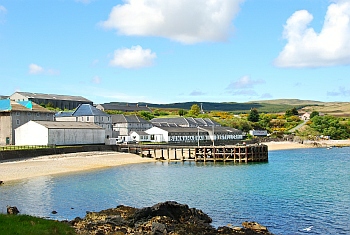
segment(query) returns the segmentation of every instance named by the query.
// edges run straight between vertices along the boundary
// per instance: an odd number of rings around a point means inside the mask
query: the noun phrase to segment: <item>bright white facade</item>
[[[92,123],[70,122],[36,121],[30,121],[25,124],[15,129],[15,145],[68,145],[93,144],[104,144],[105,138],[105,130],[97,125]]]

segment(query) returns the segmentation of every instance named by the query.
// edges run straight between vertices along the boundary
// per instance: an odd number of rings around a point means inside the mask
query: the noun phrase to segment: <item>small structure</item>
[[[17,101],[31,101],[36,103],[40,105],[42,104],[47,105],[52,105],[52,107],[59,108],[63,110],[65,109],[72,110],[76,108],[81,104],[88,104],[92,105],[94,103],[93,102],[83,97],[79,96],[60,95],[54,94],[43,94],[39,93],[23,92],[16,92],[10,96],[10,99]]]
[[[306,121],[304,120],[309,120],[310,118],[310,113],[307,112],[305,113],[299,117],[301,118],[299,119]]]
[[[30,121],[25,124],[15,129],[16,135],[16,145],[63,145],[98,144],[104,144],[105,136],[105,130],[99,126],[93,123],[76,122],[72,122],[38,121]]]
[[[249,134],[255,137],[258,137],[267,136],[268,132],[267,134],[267,130],[251,130],[250,129]]]
[[[137,142],[150,142],[151,140],[150,134],[149,134],[144,131],[134,131],[130,133],[131,140],[133,140]]]

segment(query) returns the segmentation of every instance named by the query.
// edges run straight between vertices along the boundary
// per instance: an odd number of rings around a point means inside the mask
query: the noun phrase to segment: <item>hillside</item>
[[[288,99],[275,99],[277,100],[272,100],[252,101],[243,103],[231,102],[197,102],[193,101],[191,102],[175,103],[163,104],[145,103],[141,102],[137,104],[141,106],[146,105],[152,109],[182,109],[189,110],[193,104],[197,104],[200,106],[202,105],[204,111],[223,111],[235,113],[247,113],[253,108],[257,108],[259,112],[264,113],[283,113],[287,110],[295,107],[302,112],[307,112],[318,111],[323,113],[332,115],[337,116],[350,116],[350,102],[323,102],[310,100]],[[123,104],[127,103],[116,102],[112,102],[114,103]],[[129,105],[135,105],[138,103],[129,103]]]

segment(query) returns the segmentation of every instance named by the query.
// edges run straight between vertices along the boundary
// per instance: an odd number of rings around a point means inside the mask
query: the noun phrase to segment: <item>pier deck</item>
[[[252,144],[250,145],[243,145],[221,146],[165,146],[159,145],[155,146],[149,145],[135,145],[121,146],[121,151],[138,154],[143,157],[147,157],[154,158],[158,160],[179,161],[213,162],[226,162],[230,161],[236,163],[260,162],[264,162],[268,161],[268,146],[260,144]]]

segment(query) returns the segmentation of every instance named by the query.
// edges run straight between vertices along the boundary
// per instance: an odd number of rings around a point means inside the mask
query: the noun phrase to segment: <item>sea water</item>
[[[39,177],[6,184],[0,186],[0,213],[6,213],[6,205],[17,206],[21,213],[61,220],[85,216],[86,211],[98,211],[122,204],[137,207],[151,206],[157,203],[167,201],[176,201],[200,209],[209,215],[213,220],[212,225],[216,227],[227,225],[240,226],[243,221],[255,221],[266,226],[273,234],[350,234],[350,148],[317,148],[313,149],[269,151],[269,161],[265,163],[237,164],[229,163],[162,162],[128,165],[108,169],[65,175]],[[57,210],[57,215],[51,212]]]

